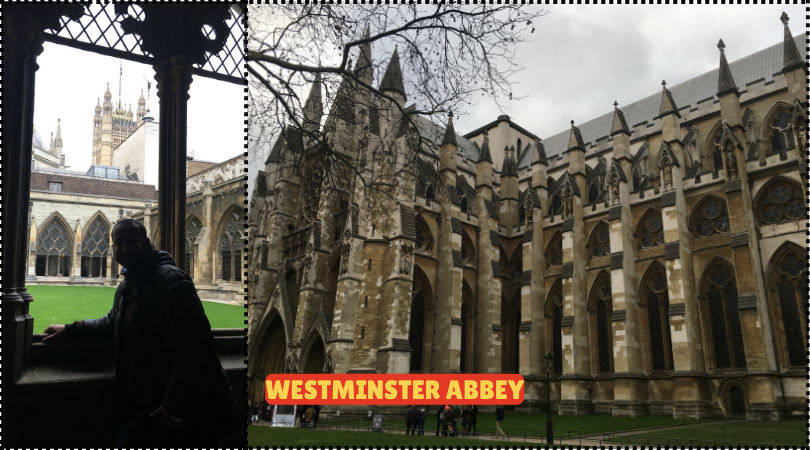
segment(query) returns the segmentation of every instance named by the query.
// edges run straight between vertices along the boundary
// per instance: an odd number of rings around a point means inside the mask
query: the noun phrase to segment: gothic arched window
[[[193,245],[202,227],[201,221],[195,217],[192,217],[187,227],[185,243],[186,265],[185,270],[187,274],[193,278],[194,258],[194,250]]]
[[[781,319],[781,328],[776,324],[773,329],[778,350],[779,359],[782,367],[806,367],[806,349],[805,344],[807,340],[805,320],[808,307],[808,300],[806,259],[797,246],[788,250],[775,254],[776,262],[771,268],[769,296],[771,300],[771,310],[775,320]]]
[[[660,371],[673,370],[674,366],[669,318],[668,285],[665,272],[660,265],[654,265],[651,274],[647,276],[641,290],[646,299],[651,357],[651,371]]]
[[[790,115],[786,112],[782,111],[771,124],[772,132],[770,141],[772,153],[780,153],[782,159],[786,159],[786,151],[795,148],[795,142],[793,134],[793,129]]]
[[[415,223],[415,235],[416,241],[415,246],[415,250],[418,251],[426,252],[430,250],[430,245],[432,242],[432,236],[429,229],[422,216],[417,216]]]
[[[701,297],[705,301],[709,320],[708,329],[714,353],[715,369],[746,368],[746,359],[743,340],[740,315],[738,309],[738,294],[734,275],[726,265],[721,263],[716,263],[707,271]]]
[[[559,195],[555,194],[549,203],[549,209],[548,213],[553,216],[562,213],[562,202]]]
[[[100,217],[96,217],[85,234],[82,241],[81,272],[81,277],[107,277],[107,255],[109,248],[109,229]]]
[[[639,188],[641,181],[641,177],[638,169],[634,169],[636,170],[633,170],[632,180],[633,186],[633,191],[637,191]]]
[[[590,245],[589,245],[592,258],[598,258],[610,255],[610,233],[608,225],[603,222],[598,225],[594,232]]]
[[[519,223],[520,225],[524,225],[526,221],[526,210],[525,206],[521,205],[518,212],[519,212]]]
[[[704,237],[715,234],[726,233],[730,232],[729,217],[725,201],[714,197],[710,197],[700,202],[693,211],[692,226],[694,232],[697,237]]]
[[[461,199],[461,201],[460,208],[462,213],[469,213],[468,209],[469,209],[468,205],[468,201],[466,197],[466,196]]]
[[[554,267],[562,265],[563,258],[562,251],[562,237],[559,235],[552,239],[547,251],[547,259],[549,267]]]
[[[552,288],[548,296],[546,303],[546,317],[551,320],[549,326],[550,336],[547,338],[551,344],[550,351],[553,357],[553,373],[559,374],[562,373],[563,361],[564,358],[562,350],[562,332],[561,328],[563,303],[562,302],[562,292],[561,285],[558,280]]]
[[[649,248],[655,246],[664,244],[664,236],[662,224],[662,219],[660,213],[656,211],[656,213],[651,214],[641,222],[638,233],[639,239],[639,244],[640,248]]]
[[[240,223],[238,214],[232,213],[228,220],[219,245],[221,279],[224,281],[241,281],[242,265],[241,256],[242,238],[242,231],[243,227]]]
[[[779,181],[769,186],[761,198],[758,210],[758,217],[763,224],[771,224],[784,221],[791,221],[807,217],[806,209],[804,197],[799,189],[790,183]]]
[[[592,335],[596,338],[596,354],[594,360],[598,363],[595,372],[602,373],[607,373],[612,372],[612,362],[613,358],[612,349],[611,315],[612,307],[612,290],[609,276],[601,276],[595,283],[591,295],[591,313],[595,315],[594,319],[591,323],[596,325]]]
[[[597,199],[599,195],[600,191],[598,186],[597,183],[591,183],[591,184],[588,191],[588,204],[593,204]]]
[[[464,264],[473,264],[474,259],[475,249],[472,241],[466,233],[462,233],[461,251],[462,257]]]
[[[37,242],[36,275],[41,276],[54,276],[61,275],[66,277],[70,275],[71,259],[71,252],[72,244],[68,233],[65,228],[57,219],[52,220],[39,232]]]
[[[716,177],[719,173],[719,171],[723,169],[723,154],[720,148],[716,147],[713,152],[712,157],[714,174]],[[719,136],[718,139],[719,142]]]

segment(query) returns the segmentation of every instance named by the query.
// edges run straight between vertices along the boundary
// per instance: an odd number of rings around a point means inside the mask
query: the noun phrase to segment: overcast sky
[[[570,127],[570,120],[581,123],[611,111],[616,100],[620,107],[658,92],[665,78],[669,87],[719,67],[718,40],[724,39],[726,58],[731,62],[783,41],[782,10],[791,17],[791,30],[794,36],[805,31],[806,6],[802,5],[590,5],[543,5],[548,14],[534,21],[536,32],[527,36],[530,41],[519,45],[517,55],[523,70],[515,76],[514,95],[528,97],[517,101],[501,100],[504,110],[516,123],[542,138],[546,138]],[[456,131],[462,135],[496,119],[501,113],[490,99],[478,97],[475,105],[457,113],[454,122]],[[263,163],[263,158],[257,158],[251,169],[251,176]],[[377,73],[375,79],[377,84],[382,74]]]
[[[63,153],[71,170],[87,171],[92,162],[92,121],[97,100],[103,101],[104,93],[109,82],[113,103],[117,104],[119,96],[119,60],[123,69],[121,80],[121,101],[125,104],[131,103],[134,115],[141,90],[147,98],[147,80],[152,83],[151,96],[147,105],[157,121],[159,105],[157,97],[153,69],[147,65],[105,56],[60,45],[46,43],[44,51],[38,59],[39,69],[36,80],[35,107],[35,126],[45,145],[49,143],[51,133],[56,131],[57,120],[61,119]],[[194,150],[195,159],[220,162],[244,152],[244,86],[195,76],[191,85],[188,109],[188,150]]]

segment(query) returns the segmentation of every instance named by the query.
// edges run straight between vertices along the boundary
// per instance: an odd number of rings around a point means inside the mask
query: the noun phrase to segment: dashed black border
[[[248,404],[248,388],[249,384],[248,367],[248,312],[249,290],[250,286],[248,264],[250,255],[247,237],[249,207],[249,201],[248,197],[249,191],[248,175],[249,165],[249,141],[248,137],[249,125],[248,114],[247,49],[248,34],[247,27],[248,4],[245,0],[239,3],[243,9],[243,31],[244,35],[243,48],[245,55],[242,66],[244,89],[244,155],[244,210],[243,261],[243,276],[245,309],[244,314],[244,378],[244,396],[243,403],[245,410],[244,418],[249,417],[250,411]],[[244,421],[245,425],[244,434],[245,438],[244,447],[248,448],[248,431],[247,422]]]

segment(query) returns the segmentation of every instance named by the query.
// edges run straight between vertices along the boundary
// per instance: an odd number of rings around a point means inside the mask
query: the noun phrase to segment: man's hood
[[[155,249],[157,248],[152,244],[150,250],[146,256],[146,260],[143,266],[136,268],[125,268],[120,272],[125,275],[135,275],[143,273],[149,273],[153,272],[162,266],[167,265],[176,266],[175,260],[173,258],[168,252]]]

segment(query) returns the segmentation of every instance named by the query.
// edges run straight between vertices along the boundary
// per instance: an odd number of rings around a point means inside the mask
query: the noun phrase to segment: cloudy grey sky
[[[515,76],[513,91],[521,100],[500,99],[505,108],[501,113],[493,101],[484,97],[473,98],[474,105],[463,111],[455,111],[455,130],[462,135],[496,119],[502,113],[507,114],[518,124],[542,138],[547,138],[570,127],[570,120],[581,123],[611,111],[616,100],[620,107],[658,92],[665,78],[669,87],[719,67],[718,41],[722,38],[726,46],[725,52],[730,62],[783,41],[782,10],[791,17],[791,30],[794,36],[805,31],[806,6],[802,5],[565,5],[543,5],[546,15],[534,21],[536,32],[526,36],[529,41],[518,46],[517,55],[523,70]],[[250,161],[250,189],[256,171],[263,167],[264,156]],[[381,44],[375,44],[375,59],[379,54]],[[377,84],[382,74],[376,73]],[[269,145],[262,150],[269,151]]]
[[[720,5],[669,6],[657,5],[548,5],[549,14],[536,20],[536,29],[529,42],[520,45],[517,54],[524,69],[515,78],[514,95],[529,97],[518,101],[503,100],[504,110],[515,122],[544,139],[570,127],[570,120],[581,123],[611,111],[616,100],[620,107],[658,92],[664,79],[671,86],[719,67],[718,41],[722,38],[726,46],[725,52],[730,62],[783,41],[783,29],[780,17],[783,10],[791,17],[791,30],[794,36],[805,31],[806,6],[802,5],[766,5],[744,6]],[[462,117],[454,118],[455,130],[464,134],[496,119],[499,113],[491,100],[479,96],[478,104],[469,108]]]
[[[71,170],[87,171],[92,161],[92,121],[97,99],[101,100],[109,82],[113,102],[117,104],[119,85],[119,60],[123,69],[121,80],[121,101],[125,104],[132,103],[133,114],[137,109],[137,102],[142,89],[147,98],[147,80],[152,83],[151,97],[147,106],[151,108],[152,115],[157,119],[159,106],[156,92],[153,69],[149,66],[105,56],[60,45],[46,43],[44,53],[37,59],[41,69],[37,72],[35,102],[35,128],[47,146],[52,132],[56,132],[57,120],[61,118],[63,153]],[[188,123],[188,148],[194,151],[195,159],[220,162],[244,152],[244,95],[243,86],[195,76],[190,88]]]

